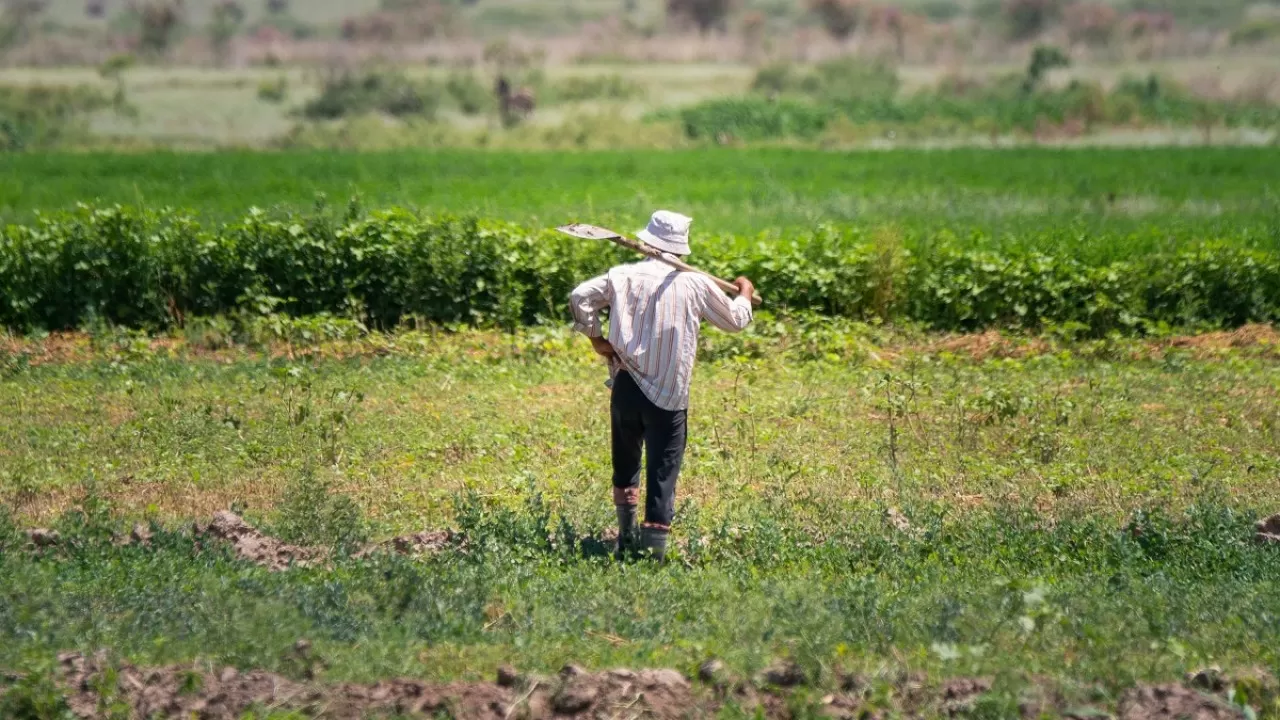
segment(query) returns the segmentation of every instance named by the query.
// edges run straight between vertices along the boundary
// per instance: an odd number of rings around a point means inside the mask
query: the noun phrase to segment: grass
[[[573,540],[609,527],[606,390],[584,342],[552,328],[513,335],[408,333],[337,342],[281,344],[209,351],[198,334],[155,341],[114,333],[9,343],[0,399],[11,411],[0,418],[0,493],[20,524],[55,523],[72,542],[56,554],[0,551],[0,667],[28,667],[59,649],[109,647],[139,663],[190,659],[298,673],[284,653],[298,637],[308,637],[328,664],[326,680],[486,677],[499,662],[550,671],[571,660],[591,667],[667,665],[689,672],[710,655],[747,674],[778,657],[791,657],[826,684],[837,668],[874,674],[890,668],[998,678],[990,712],[1001,717],[1038,684],[1048,682],[1075,701],[1105,705],[1134,681],[1172,679],[1203,665],[1280,667],[1273,583],[1280,555],[1249,540],[1253,518],[1280,503],[1273,477],[1280,471],[1280,365],[1273,332],[1178,344],[977,338],[953,340],[847,325],[835,330],[762,320],[750,336],[709,335],[695,382],[688,457],[679,492],[680,562],[660,571],[578,555]],[[104,538],[127,521],[149,520],[169,529],[233,505],[268,527],[290,527],[290,484],[308,477],[354,499],[378,535],[425,528],[457,527],[472,547],[425,560],[382,558],[271,574],[217,551],[197,551],[181,532],[161,531],[151,548],[113,546]],[[912,527],[900,531],[883,519],[886,508],[900,508]]]
[[[399,205],[422,210],[477,214],[544,227],[580,219],[628,231],[640,226],[655,208],[679,209],[695,217],[695,233],[752,235],[762,231],[808,229],[821,222],[897,226],[907,231],[948,231],[962,239],[974,230],[998,237],[1003,244],[1036,245],[1044,249],[1089,248],[1103,257],[1210,238],[1230,239],[1251,247],[1276,248],[1280,151],[1269,148],[1123,149],[1119,150],[970,150],[830,153],[785,149],[741,151],[707,149],[675,152],[505,153],[454,151],[408,151],[372,153],[59,154],[15,155],[0,172],[0,222],[25,222],[35,213],[94,201],[184,207],[221,220],[242,215],[251,205],[272,209],[308,209],[321,192],[337,203],[357,194],[367,207]]]

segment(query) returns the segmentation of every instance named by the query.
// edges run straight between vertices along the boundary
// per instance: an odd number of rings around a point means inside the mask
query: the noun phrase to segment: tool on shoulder
[[[708,277],[721,289],[730,294],[738,295],[738,287],[734,284],[689,265],[676,257],[641,242],[608,229],[581,223],[575,223],[555,228],[560,232],[583,239],[607,240],[651,258],[659,260],[683,272],[691,272]],[[749,299],[754,306],[760,306],[762,299],[757,291]]]

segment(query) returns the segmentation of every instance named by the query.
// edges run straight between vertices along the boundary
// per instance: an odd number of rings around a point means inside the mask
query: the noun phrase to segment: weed
[[[281,539],[298,544],[331,548],[340,553],[349,553],[359,548],[368,541],[370,528],[360,509],[350,496],[334,491],[330,481],[320,478],[312,467],[306,466],[285,488],[279,505],[275,528]]]

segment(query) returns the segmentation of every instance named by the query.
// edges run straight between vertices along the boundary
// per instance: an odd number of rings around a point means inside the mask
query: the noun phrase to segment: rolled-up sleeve
[[[574,330],[590,337],[603,337],[600,315],[602,309],[609,305],[609,282],[605,274],[578,285],[570,294],[570,306],[574,321]]]
[[[745,297],[739,296],[732,299],[708,279],[704,284],[704,292],[705,302],[702,316],[715,327],[730,332],[738,332],[745,329],[753,319],[753,312],[750,300]]]

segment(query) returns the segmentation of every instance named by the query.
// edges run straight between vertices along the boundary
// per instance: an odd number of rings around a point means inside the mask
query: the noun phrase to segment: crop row
[[[189,213],[110,206],[42,216],[30,225],[11,225],[0,231],[0,324],[18,330],[74,328],[96,320],[149,329],[179,324],[187,317],[237,312],[338,313],[387,328],[411,316],[431,322],[508,326],[566,319],[566,297],[575,283],[629,257],[619,248],[501,222],[389,210],[338,217],[322,213],[274,218],[257,209],[233,223],[203,224]],[[908,246],[892,230],[849,226],[820,226],[803,234],[763,239],[724,237],[701,239],[695,262],[720,276],[749,275],[757,282],[770,308],[858,318],[905,319],[948,330],[1065,325],[1082,332],[1144,331],[1161,324],[1183,327],[1223,327],[1280,320],[1280,254],[1211,241],[1106,264],[1089,264],[1069,256],[1017,250],[991,251],[962,247],[944,231]]]

